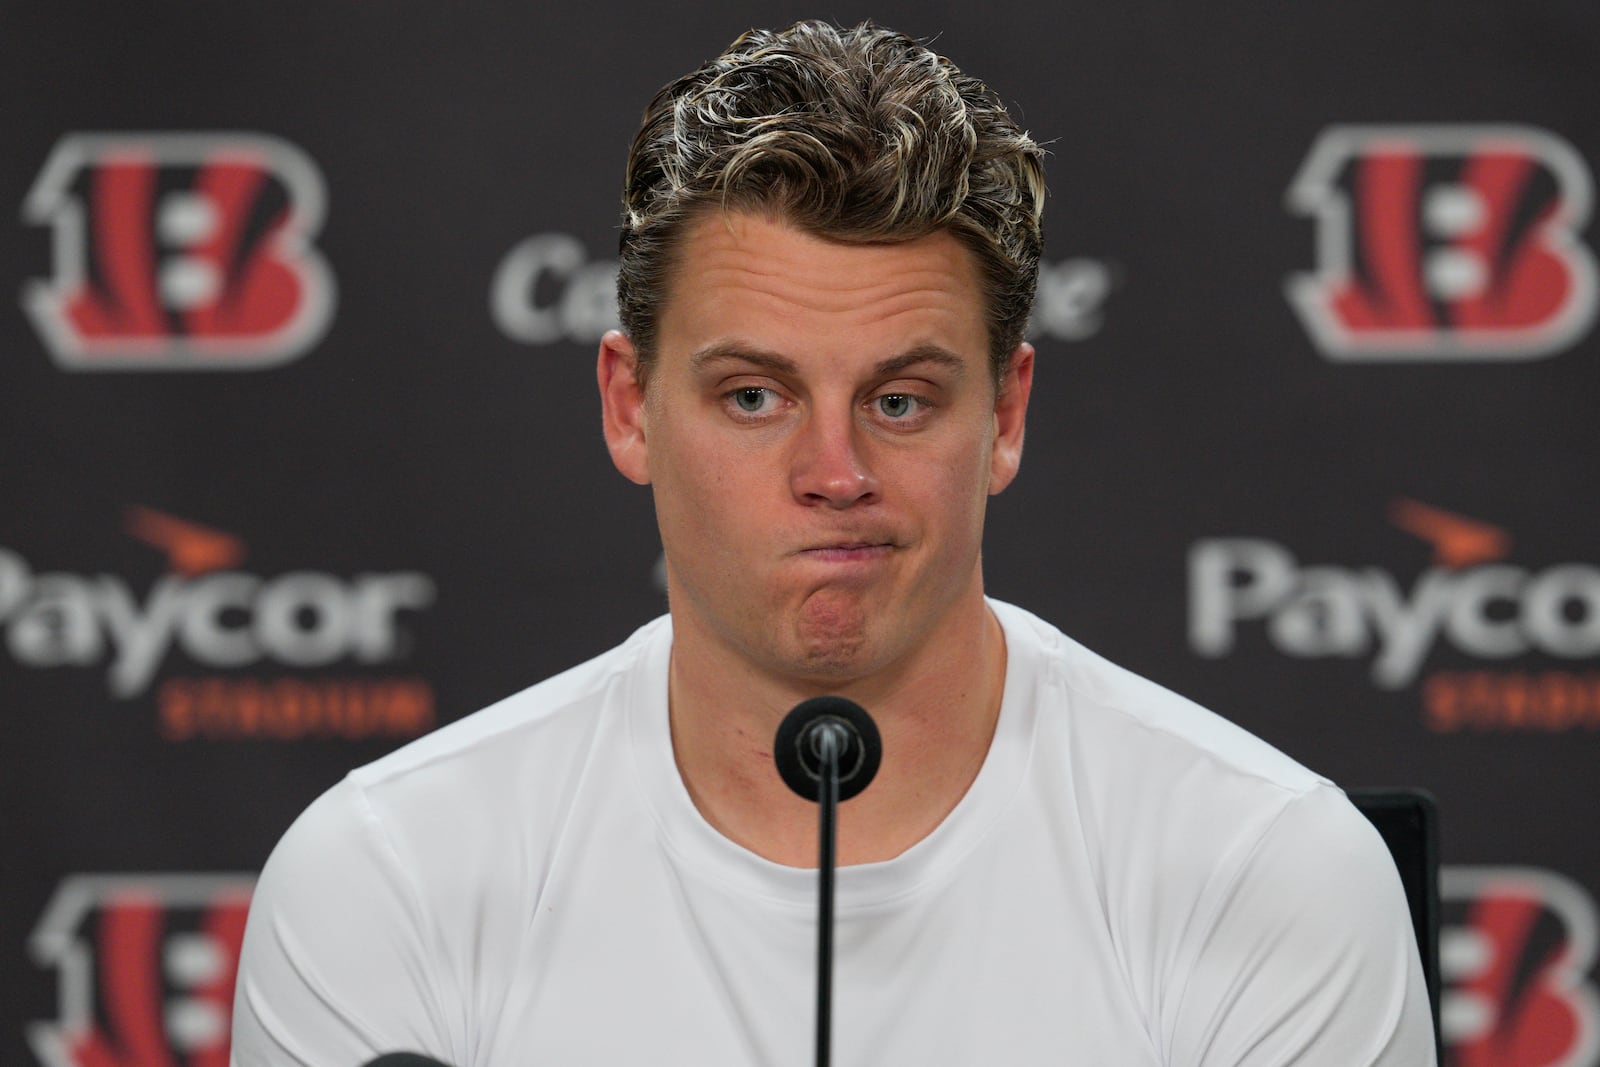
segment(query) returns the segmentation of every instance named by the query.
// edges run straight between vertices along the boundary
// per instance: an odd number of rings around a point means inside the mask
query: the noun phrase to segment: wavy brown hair
[[[919,42],[868,22],[846,30],[820,21],[802,21],[783,31],[752,30],[739,37],[722,55],[663,87],[649,103],[632,146],[625,179],[618,293],[621,320],[647,369],[680,235],[687,221],[709,207],[773,213],[812,234],[843,242],[897,242],[948,229],[974,254],[983,278],[992,365],[997,381],[1010,354],[1023,338],[1032,306],[1042,245],[1043,150],[1014,122],[989,88]]]

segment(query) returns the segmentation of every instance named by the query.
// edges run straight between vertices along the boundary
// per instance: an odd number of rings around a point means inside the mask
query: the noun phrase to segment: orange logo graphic
[[[1436,563],[1444,568],[1459,569],[1506,558],[1511,551],[1512,537],[1502,529],[1409,499],[1399,497],[1391,505],[1389,517],[1395,525],[1434,546]]]
[[[235,567],[245,559],[247,552],[245,545],[239,538],[144,507],[132,507],[127,511],[126,528],[132,536],[166,553],[171,571],[188,577]]]

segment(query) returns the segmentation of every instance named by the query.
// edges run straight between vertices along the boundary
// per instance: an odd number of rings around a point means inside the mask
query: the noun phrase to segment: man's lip
[[[798,551],[806,551],[893,547],[896,541],[892,535],[840,535],[826,536],[807,543],[802,542]]]
[[[804,558],[850,560],[886,553],[894,547],[893,542],[877,540],[851,540],[847,541],[828,542],[807,546],[799,550],[796,554]]]

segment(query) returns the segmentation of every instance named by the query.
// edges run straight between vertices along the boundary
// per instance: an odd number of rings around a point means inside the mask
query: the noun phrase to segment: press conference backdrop
[[[1208,704],[1344,785],[1420,784],[1442,809],[1446,1060],[1460,1067],[1600,1065],[1594,815],[1600,747],[1600,493],[1594,182],[1600,162],[1600,8],[1567,1],[1254,5],[947,3],[736,3],[10,4],[0,14],[0,411],[0,670],[6,721],[0,898],[0,1062],[54,1067],[222,1066],[239,935],[255,871],[292,817],[351,767],[610,646],[664,608],[649,495],[613,472],[601,444],[592,367],[597,338],[612,321],[618,187],[628,139],[649,94],[751,25],[872,17],[925,38],[993,85],[1050,153],[1047,250],[1033,332],[1040,358],[1023,475],[992,507],[985,558],[990,591],[1047,617],[1098,651]]]

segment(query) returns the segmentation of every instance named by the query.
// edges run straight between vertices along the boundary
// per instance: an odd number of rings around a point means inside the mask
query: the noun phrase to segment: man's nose
[[[813,411],[799,431],[791,463],[791,485],[795,498],[803,504],[841,508],[877,501],[882,487],[862,451],[862,432],[851,415],[826,415]]]

